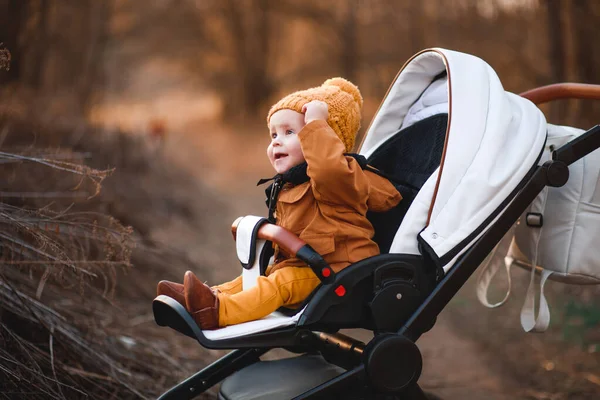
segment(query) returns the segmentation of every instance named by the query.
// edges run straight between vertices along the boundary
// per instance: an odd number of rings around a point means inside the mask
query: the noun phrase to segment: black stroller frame
[[[182,305],[167,296],[159,296],[152,302],[156,324],[170,327],[197,340],[204,347],[215,349],[236,349],[164,393],[159,399],[192,399],[229,376],[259,361],[259,357],[273,348],[284,348],[297,352],[320,352],[327,361],[343,368],[344,372],[297,395],[294,399],[340,398],[340,393],[348,393],[348,388],[359,388],[371,398],[382,396],[399,396],[394,398],[424,400],[428,398],[417,383],[422,369],[422,358],[416,342],[422,334],[432,328],[438,315],[473,273],[545,186],[562,187],[569,178],[569,165],[600,147],[600,126],[597,125],[552,153],[552,159],[540,166],[535,166],[516,189],[486,222],[493,223],[443,277],[438,276],[434,286],[416,285],[415,280],[427,280],[427,276],[417,276],[419,270],[440,271],[435,266],[438,261],[423,251],[424,256],[400,254],[384,254],[360,261],[329,277],[317,288],[297,324],[293,326],[237,338],[214,341],[208,340]],[[349,289],[364,282],[367,276],[391,270],[407,272],[414,287],[428,288],[412,297],[401,320],[381,319],[367,322],[364,315],[357,317],[347,311],[357,309],[357,304],[372,298],[370,277],[365,290],[350,291],[342,298],[333,294],[333,289],[341,285]],[[536,103],[567,97],[600,99],[600,85],[559,84],[536,89],[522,94]],[[306,261],[322,278],[323,258],[306,245],[297,250],[297,256]],[[363,327],[375,331],[373,339],[366,344],[336,332],[341,328]],[[397,292],[399,286],[392,285],[393,293]],[[386,313],[396,315],[398,310]],[[382,302],[386,306],[392,303]]]

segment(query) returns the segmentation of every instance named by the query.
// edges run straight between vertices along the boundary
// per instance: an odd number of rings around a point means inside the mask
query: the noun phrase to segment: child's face
[[[287,171],[291,168],[304,162],[305,160],[297,134],[305,125],[304,119],[304,115],[295,111],[287,109],[276,111],[270,118],[270,130],[271,142],[267,149],[267,154],[270,162],[277,173],[281,174]]]

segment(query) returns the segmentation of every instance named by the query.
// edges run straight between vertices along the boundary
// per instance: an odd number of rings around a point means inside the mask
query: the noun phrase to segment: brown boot
[[[218,309],[219,305],[218,298],[215,292],[196,277],[192,271],[186,271],[184,278],[184,295],[187,308],[194,320],[201,329],[209,330],[218,328]]]
[[[161,280],[157,285],[157,295],[165,295],[172,298],[181,304],[186,308],[186,304],[184,294],[184,286],[185,285],[165,280]]]

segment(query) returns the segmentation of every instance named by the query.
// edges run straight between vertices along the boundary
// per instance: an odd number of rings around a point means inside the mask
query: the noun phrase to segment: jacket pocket
[[[309,234],[305,235],[300,235],[300,239],[304,240],[308,244],[318,253],[323,256],[324,255],[332,253],[335,251],[335,240],[333,234]]]
[[[293,187],[287,190],[283,190],[279,193],[278,202],[287,203],[293,203],[297,202],[304,197],[304,196],[310,188],[310,183],[306,181],[306,183]]]

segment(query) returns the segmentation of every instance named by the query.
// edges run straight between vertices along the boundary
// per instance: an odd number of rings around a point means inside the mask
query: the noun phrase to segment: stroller
[[[388,176],[404,197],[398,206],[387,213],[369,213],[381,254],[353,264],[335,274],[316,251],[288,231],[254,216],[236,220],[232,229],[243,268],[244,286],[268,264],[271,241],[307,263],[322,281],[294,315],[277,312],[263,319],[211,331],[201,331],[183,306],[167,296],[158,296],[152,304],[156,324],[171,327],[210,349],[234,349],[230,353],[164,393],[159,399],[192,399],[222,381],[218,399],[373,399],[377,398],[430,399],[418,385],[423,361],[416,340],[435,325],[436,317],[545,186],[561,187],[569,178],[569,165],[600,147],[600,126],[594,127],[554,152],[552,159],[538,166],[546,140],[547,124],[542,112],[534,105],[559,98],[600,98],[600,87],[591,85],[561,84],[532,90],[519,96],[505,91],[493,69],[478,57],[435,47],[416,54],[402,67],[370,125],[359,151],[372,166]],[[373,337],[367,344],[338,332],[346,327],[373,330]],[[427,87],[443,80],[444,106],[423,97]],[[259,357],[273,348],[283,348],[300,355],[294,357],[264,362]],[[417,114],[407,114],[417,102],[424,103]]]

